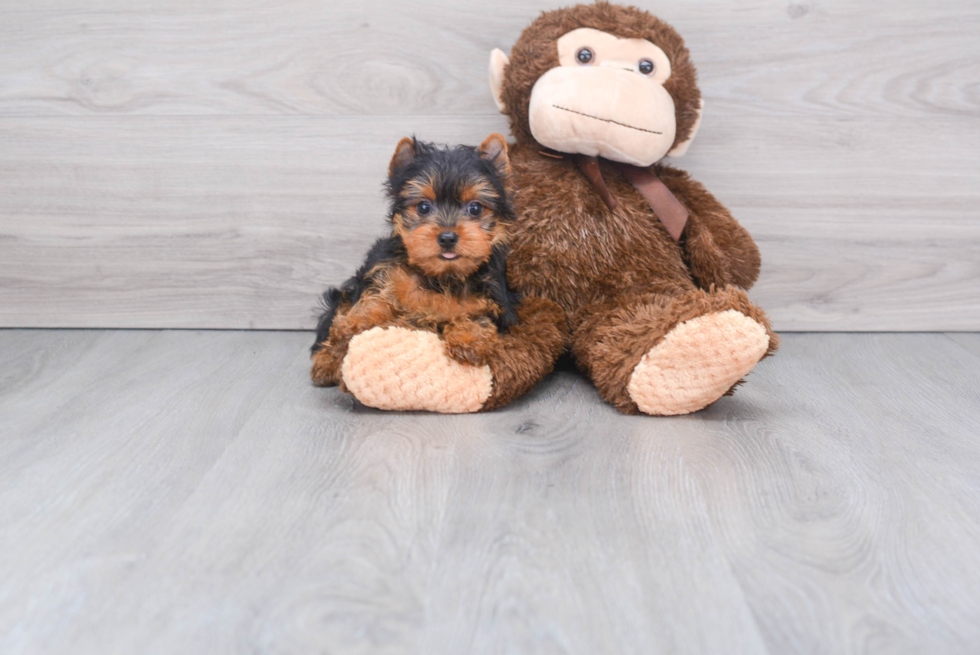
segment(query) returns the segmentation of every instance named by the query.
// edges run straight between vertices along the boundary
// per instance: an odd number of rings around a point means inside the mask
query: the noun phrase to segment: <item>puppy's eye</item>
[[[647,59],[643,59],[639,61],[638,68],[640,72],[644,75],[651,75],[655,70],[655,65],[651,60]]]
[[[432,210],[432,205],[427,201],[422,201],[416,205],[416,210],[419,215],[424,216],[429,214]]]
[[[593,60],[594,56],[593,50],[587,47],[582,47],[576,54],[576,58],[579,63],[583,65],[587,65]]]
[[[478,202],[473,201],[469,203],[466,209],[467,214],[472,217],[478,217],[482,214],[483,210],[483,205]]]

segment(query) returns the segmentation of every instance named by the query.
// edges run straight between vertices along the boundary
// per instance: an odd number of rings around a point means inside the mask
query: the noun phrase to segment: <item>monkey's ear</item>
[[[667,156],[674,157],[681,157],[686,153],[691,143],[695,137],[699,129],[701,122],[704,104],[703,97],[699,101],[699,106],[697,112],[697,116],[687,139],[673,147],[667,154]]]
[[[509,62],[509,58],[500,49],[496,48],[491,52],[489,68],[489,74],[490,86],[494,99],[499,111],[504,112],[505,106],[501,97],[501,90],[504,79],[504,70]]]
[[[396,171],[409,165],[416,158],[416,144],[414,138],[404,137],[398,144],[395,152],[390,162],[388,172],[390,177]]]
[[[510,167],[508,155],[508,150],[505,138],[501,135],[497,133],[493,133],[485,139],[478,149],[480,157],[489,161],[494,165],[501,174],[506,175],[510,173]]]

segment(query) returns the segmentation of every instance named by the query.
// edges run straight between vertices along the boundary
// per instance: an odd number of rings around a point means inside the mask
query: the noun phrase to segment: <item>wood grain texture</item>
[[[4,331],[0,333],[0,547],[0,649],[5,653],[461,652],[646,653],[973,653],[980,644],[980,555],[976,548],[980,534],[980,372],[975,359],[945,335],[788,335],[778,357],[763,362],[736,395],[699,414],[674,418],[628,417],[615,412],[573,371],[558,372],[523,400],[499,412],[469,416],[385,413],[364,408],[336,390],[312,389],[306,380],[308,333]]]
[[[257,120],[249,117],[93,118],[79,119],[7,119],[0,122],[0,139],[10,143],[0,154],[0,210],[5,216],[0,232],[0,325],[72,327],[76,326],[290,328],[311,328],[319,291],[348,277],[385,226],[379,175],[400,135],[415,133],[430,140],[476,142],[503,126],[501,118],[343,118],[285,117]],[[698,151],[689,157],[690,168],[728,205],[756,237],[763,252],[765,270],[752,296],[772,315],[778,329],[966,330],[980,322],[980,224],[959,205],[980,203],[980,161],[966,153],[980,150],[980,132],[966,132],[968,119],[945,119],[947,149],[929,152],[933,137],[910,135],[900,147],[892,134],[911,126],[905,118],[878,122],[873,126],[821,119],[720,119],[704,129]],[[829,168],[798,166],[801,149]],[[906,157],[910,141],[925,152],[913,160]],[[887,176],[873,162],[884,154],[890,163]],[[840,143],[845,143],[851,157],[839,159]],[[756,141],[762,135],[771,145],[763,149]],[[955,147],[963,147],[961,157],[948,156]]]
[[[554,2],[509,0],[487,5],[436,0],[413,4],[374,0],[354,5],[303,0],[253,0],[221,5],[205,5],[189,0],[71,2],[67,0],[44,0],[5,7],[0,37],[0,115],[193,114],[495,115],[485,74],[491,48],[509,49],[525,25],[540,12],[556,7]],[[639,3],[677,26],[694,55],[709,104],[721,113],[850,117],[980,115],[976,81],[980,72],[980,45],[973,36],[980,27],[980,8],[964,0],[872,2],[775,3],[753,0],[734,5],[726,0],[699,0],[665,4]]]
[[[960,333],[947,333],[946,336],[958,344],[963,348],[980,358],[980,334],[976,333],[958,332]]]
[[[491,47],[509,48],[523,26],[550,3],[495,2],[492,12],[482,5],[430,1],[412,6],[384,1],[345,5],[298,0],[254,0],[220,7],[193,2],[40,0],[0,8],[0,326],[307,329],[312,323],[319,290],[350,275],[371,241],[383,230],[380,182],[395,142],[408,134],[449,142],[479,142],[491,131],[508,131],[487,91],[486,64]],[[764,252],[763,277],[753,294],[781,330],[980,330],[980,233],[978,228],[980,101],[976,80],[980,69],[980,8],[967,1],[791,4],[700,0],[653,8],[681,30],[698,65],[708,108],[701,135],[681,165],[706,184],[752,232]]]

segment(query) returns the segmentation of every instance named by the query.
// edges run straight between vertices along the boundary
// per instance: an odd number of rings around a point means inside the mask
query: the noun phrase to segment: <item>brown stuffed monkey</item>
[[[523,32],[508,57],[496,49],[490,60],[491,85],[497,105],[508,116],[515,144],[509,150],[517,221],[512,230],[508,273],[511,285],[526,297],[519,328],[509,337],[510,349],[483,374],[459,383],[461,368],[445,366],[442,345],[433,334],[377,331],[352,341],[343,366],[346,386],[366,404],[401,409],[434,409],[419,398],[418,387],[452,389],[453,403],[439,405],[439,411],[472,411],[500,406],[527,391],[550,371],[557,353],[569,346],[578,366],[590,377],[604,398],[623,412],[674,415],[698,411],[731,392],[760,359],[776,350],[778,341],[763,311],[749,302],[746,291],[759,277],[760,259],[757,245],[720,202],[682,171],[657,163],[667,155],[683,155],[698,129],[702,106],[695,70],[681,37],[667,24],[642,10],[602,2],[545,12]],[[408,348],[419,352],[414,365],[384,366],[384,353]],[[564,313],[568,334],[552,328],[559,306]]]

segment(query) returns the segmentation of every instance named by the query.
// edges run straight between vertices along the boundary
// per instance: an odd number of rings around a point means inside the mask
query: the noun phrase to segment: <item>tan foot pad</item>
[[[765,354],[769,344],[769,337],[762,325],[734,309],[697,317],[678,325],[666,335],[662,341],[645,354],[634,370],[627,388],[628,393],[642,412],[654,415],[676,415],[690,413],[701,409],[717,400],[752,369]]]
[[[422,410],[444,413],[465,413],[478,411],[490,395],[492,388],[492,375],[488,366],[478,367],[463,365],[449,358],[445,353],[441,339],[435,333],[398,327],[376,327],[352,337],[342,367],[342,376],[347,387],[359,401],[368,406],[388,410]]]

